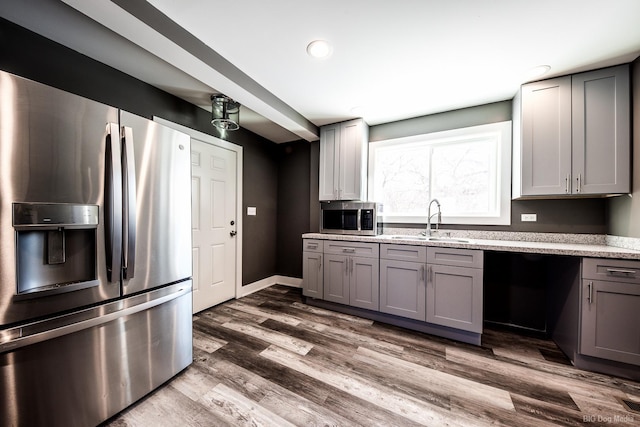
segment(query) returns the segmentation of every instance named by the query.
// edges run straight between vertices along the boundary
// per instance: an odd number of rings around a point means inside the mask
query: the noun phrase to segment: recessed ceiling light
[[[332,51],[332,47],[328,41],[324,40],[314,40],[308,44],[307,49],[307,53],[311,56],[319,59],[326,58],[331,55]]]
[[[531,69],[527,72],[526,77],[529,79],[533,79],[541,76],[545,74],[550,71],[551,67],[548,65],[540,65]]]

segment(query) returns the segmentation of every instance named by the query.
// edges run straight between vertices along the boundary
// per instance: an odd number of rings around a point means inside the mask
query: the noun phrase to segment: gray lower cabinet
[[[302,286],[303,295],[310,297],[321,299],[323,298],[323,241],[319,240],[303,239],[303,288]]]
[[[483,252],[479,250],[473,250],[449,248],[429,247],[427,251],[426,310],[426,322],[481,334],[483,325]]]
[[[324,300],[345,304],[349,304],[349,283],[350,279],[349,268],[349,257],[344,255],[325,254],[324,277]]]
[[[636,261],[584,258],[583,266],[581,297],[580,354],[635,365],[640,365],[640,311],[640,262]]]
[[[324,300],[376,311],[379,309],[379,244],[351,242],[326,242],[324,249]]]
[[[377,244],[360,242],[304,239],[303,295],[346,305],[384,313],[464,331],[481,334],[483,321],[483,251],[454,248],[396,244]]]
[[[380,311],[386,313],[422,321],[426,320],[426,292],[425,283],[426,261],[426,246],[415,246],[388,244],[382,244],[380,252]]]

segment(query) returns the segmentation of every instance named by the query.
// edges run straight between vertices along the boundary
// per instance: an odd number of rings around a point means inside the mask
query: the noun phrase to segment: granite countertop
[[[302,238],[329,240],[400,244],[442,247],[449,247],[495,251],[572,256],[629,259],[640,260],[640,250],[609,245],[610,236],[598,235],[582,235],[543,233],[518,233],[514,232],[492,233],[475,233],[476,238],[472,235],[457,232],[451,234],[451,238],[469,239],[469,242],[449,241],[431,241],[403,238],[398,234],[388,234],[372,236],[340,235],[336,234],[310,233],[303,234]]]

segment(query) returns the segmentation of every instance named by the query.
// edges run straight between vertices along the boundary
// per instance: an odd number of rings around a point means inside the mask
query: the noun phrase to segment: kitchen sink
[[[391,239],[398,240],[404,240],[427,241],[440,242],[463,243],[470,243],[471,241],[470,239],[449,237],[440,237],[432,236],[428,237],[424,236],[415,236],[395,235],[390,237]]]
[[[424,241],[428,240],[426,236],[409,236],[399,235],[398,235],[391,236],[391,239],[404,240],[415,240]]]
[[[472,241],[469,239],[463,238],[443,237],[430,237],[425,240],[429,241],[433,241],[450,242],[465,243],[469,243]]]

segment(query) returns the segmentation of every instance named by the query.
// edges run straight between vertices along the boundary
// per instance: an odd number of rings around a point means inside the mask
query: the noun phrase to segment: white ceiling
[[[241,125],[275,142],[317,138],[317,126],[362,116],[369,126],[512,98],[521,83],[531,79],[526,72],[543,63],[552,68],[544,78],[632,61],[640,55],[640,0],[418,0],[325,0],[321,2],[280,0],[182,0],[115,0],[111,1],[61,0],[74,10],[57,0],[3,0],[0,15],[209,110],[210,93],[221,92],[243,103]],[[332,42],[333,54],[325,60],[313,59],[306,54],[307,43],[318,38]]]

